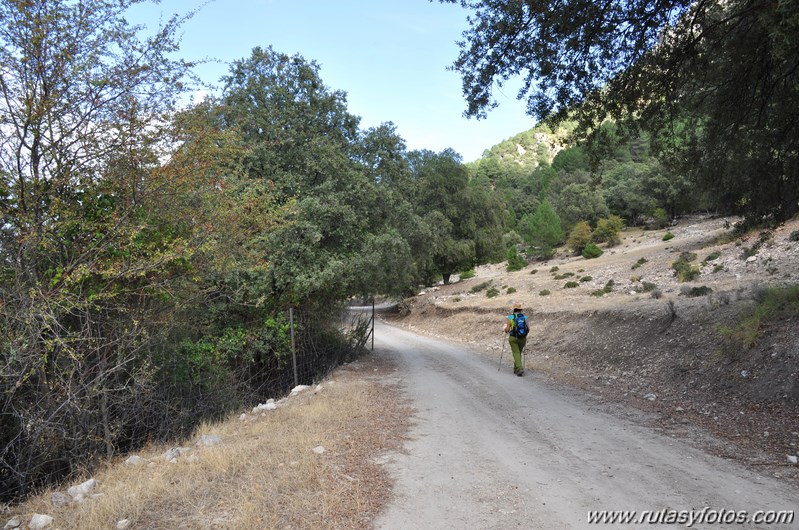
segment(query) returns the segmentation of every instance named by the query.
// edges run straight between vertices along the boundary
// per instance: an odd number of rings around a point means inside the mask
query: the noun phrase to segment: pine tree
[[[561,220],[550,204],[548,200],[544,200],[535,211],[534,215],[530,218],[525,235],[531,245],[541,248],[546,253],[551,252],[553,248],[560,244],[564,238],[564,234],[561,224]]]

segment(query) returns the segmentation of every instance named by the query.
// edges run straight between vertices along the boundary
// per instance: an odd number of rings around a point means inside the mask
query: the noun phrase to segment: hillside
[[[796,455],[799,444],[799,340],[796,314],[777,316],[764,324],[752,348],[735,343],[722,329],[732,327],[753,309],[767,287],[799,284],[799,242],[791,241],[790,234],[799,228],[796,219],[774,231],[771,238],[761,243],[759,232],[734,240],[725,219],[685,218],[669,229],[676,237],[663,242],[664,230],[625,229],[621,243],[593,261],[560,253],[548,262],[532,263],[519,272],[507,273],[504,264],[479,267],[474,278],[429,288],[402,304],[402,316],[396,323],[412,330],[470,344],[476,351],[510,363],[501,328],[512,304],[521,303],[533,324],[526,352],[526,368],[565,383],[590,390],[610,402],[622,402],[654,413],[653,424],[676,436],[699,436],[706,431],[725,441],[712,447],[720,454],[758,465],[774,465],[775,475],[797,478],[796,466],[786,466],[786,455]],[[693,282],[678,283],[670,266],[684,252],[693,252],[701,272]],[[713,289],[709,295],[688,297],[687,289],[704,286]],[[593,297],[610,282],[615,282],[610,293]],[[489,299],[487,292],[493,286],[500,294]],[[565,288],[567,281],[577,281],[578,287]]]

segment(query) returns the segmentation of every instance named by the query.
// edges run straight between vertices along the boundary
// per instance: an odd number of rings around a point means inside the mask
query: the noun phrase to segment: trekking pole
[[[501,367],[501,362],[505,347],[504,332],[503,333],[502,342],[502,346],[501,353],[498,366],[498,371],[500,371]]]

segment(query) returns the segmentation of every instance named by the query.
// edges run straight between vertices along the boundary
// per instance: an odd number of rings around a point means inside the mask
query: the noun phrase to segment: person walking
[[[526,343],[526,339],[529,329],[525,316],[521,307],[517,303],[512,310],[512,314],[507,316],[504,332],[509,334],[508,341],[513,354],[514,362],[514,374],[521,377],[524,373],[524,367],[522,361],[522,352]]]

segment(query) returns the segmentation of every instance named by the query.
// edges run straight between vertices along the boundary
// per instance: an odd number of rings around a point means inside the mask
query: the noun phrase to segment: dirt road
[[[394,500],[378,521],[377,528],[392,529],[465,528],[473,529],[542,528],[597,528],[588,523],[588,511],[601,510],[706,510],[745,510],[752,514],[760,510],[799,510],[799,492],[789,485],[753,473],[729,461],[710,456],[684,442],[657,433],[635,421],[639,412],[609,409],[587,397],[529,373],[522,378],[512,376],[510,356],[506,348],[501,371],[497,371],[497,363],[455,344],[432,340],[381,323],[376,330],[376,352],[397,359],[398,376],[404,380],[418,418],[404,453],[386,455],[383,461],[396,481]],[[790,525],[722,524],[695,523],[692,528],[799,528],[799,520]],[[605,528],[644,528],[651,525],[612,525]],[[658,525],[662,528],[684,528],[686,524]]]

